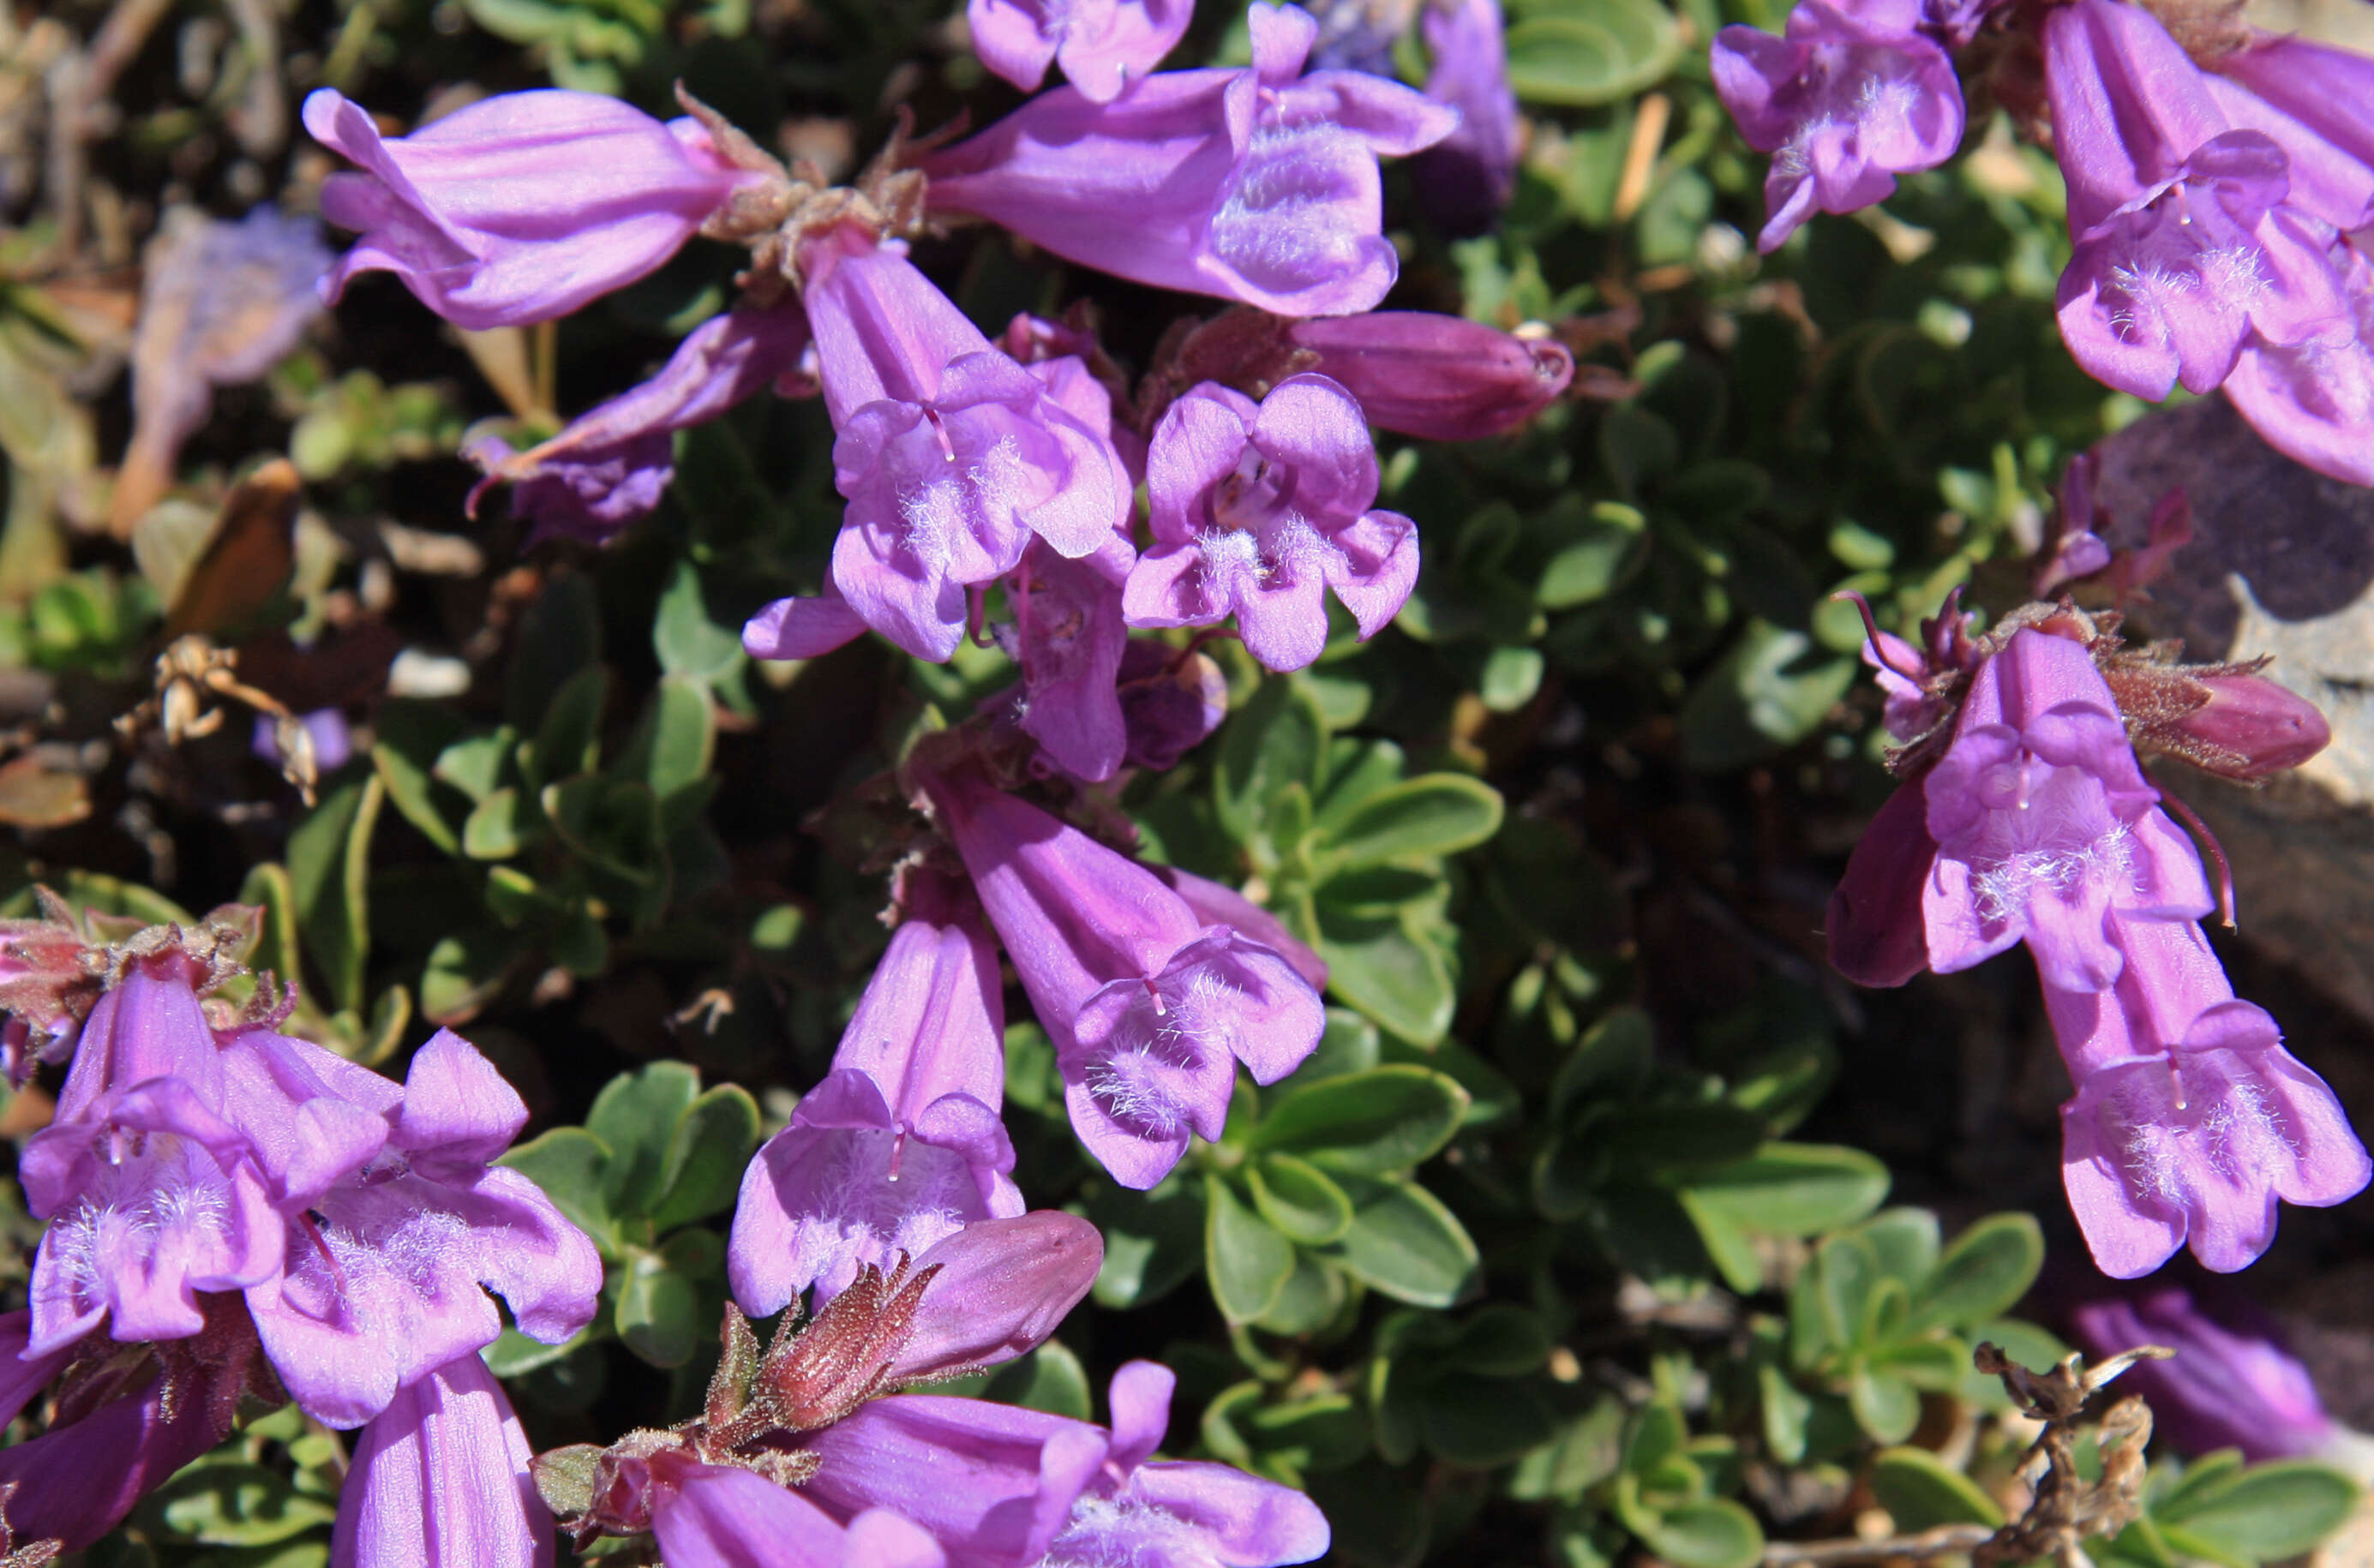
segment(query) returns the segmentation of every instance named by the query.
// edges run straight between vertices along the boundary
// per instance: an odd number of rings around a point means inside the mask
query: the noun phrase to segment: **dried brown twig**
[[[2172,1356],[2168,1348],[2144,1345],[2089,1368],[2075,1353],[2041,1375],[2012,1362],[1997,1346],[1983,1341],[1976,1348],[1972,1362],[1980,1372],[1999,1377],[2021,1413],[2043,1425],[2017,1472],[2032,1494],[2023,1515],[1997,1528],[1973,1524],[1945,1526],[1916,1534],[1875,1539],[1769,1543],[1762,1558],[1765,1568],[1831,1568],[1835,1565],[1969,1554],[1977,1568],[2050,1557],[2063,1568],[2093,1568],[2084,1540],[2116,1534],[2139,1515],[2152,1414],[2141,1397],[2121,1397],[2089,1417],[2100,1389],[2138,1361]],[[2088,1482],[2074,1463],[2079,1429],[2089,1422],[2098,1427],[2100,1477]]]

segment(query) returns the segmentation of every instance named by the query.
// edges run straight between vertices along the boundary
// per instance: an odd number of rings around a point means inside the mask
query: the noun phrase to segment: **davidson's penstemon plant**
[[[2374,465],[2374,65],[2368,15],[2294,36],[2196,0],[995,0],[864,8],[578,0],[364,3],[223,25],[195,3],[18,19],[23,89],[0,106],[0,1565],[545,1568],[568,1557],[685,1568],[1417,1568],[1421,1564],[2278,1563],[2316,1550],[2362,1508],[2367,1441],[2252,1282],[2363,1266],[2348,1210],[2370,1178],[2338,1010],[2236,939],[2236,866],[2184,796],[2363,760],[2258,646],[2184,652],[2184,608],[2243,528],[2133,455],[2140,432],[2207,429],[2362,527]]]

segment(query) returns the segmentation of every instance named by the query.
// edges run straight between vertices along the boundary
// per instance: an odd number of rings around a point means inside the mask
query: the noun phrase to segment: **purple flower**
[[[2287,123],[2273,130],[2295,161],[2318,163],[2341,182],[2334,193],[2368,201],[2361,193],[2374,165],[2374,56],[2296,37],[2261,37],[2251,47],[2219,58],[2213,66],[2217,77],[2237,84]],[[2341,228],[2357,228],[2374,216],[2362,204],[2354,215],[2347,207],[2318,215]],[[2334,157],[2355,164],[2355,170],[2332,167]],[[2220,99],[2233,112],[2241,106],[2221,93]]]
[[[843,229],[805,248],[805,307],[816,337],[820,383],[838,434],[833,454],[836,484],[848,503],[823,603],[805,610],[778,603],[755,618],[744,639],[758,658],[810,657],[861,621],[917,657],[945,661],[964,634],[970,589],[1014,571],[1034,534],[1069,558],[1106,549],[1128,514],[1131,487],[1109,438],[1075,411],[1096,389],[1039,367],[1028,370],[996,348],[895,249]]]
[[[2351,483],[2374,486],[2374,261],[2347,236],[2336,239],[2329,253],[2340,275],[2351,316],[2313,338],[2289,346],[2258,343],[2245,348],[2223,387],[2227,396],[2271,446],[2320,473]]]
[[[1316,991],[1324,991],[1329,973],[1327,965],[1312,949],[1293,935],[1276,917],[1228,886],[1170,865],[1148,868],[1189,906],[1198,919],[1212,925],[1226,925],[1275,951]]]
[[[1045,1340],[1092,1287],[1103,1261],[1102,1237],[1092,1223],[1060,1211],[1036,1211],[1018,1216],[980,1220],[954,1231],[913,1259],[914,1278],[929,1278],[909,1330],[885,1363],[882,1385],[890,1387],[958,1376],[1020,1357]]]
[[[1126,536],[1117,532],[1105,549],[1077,561],[1066,560],[1040,542],[1034,542],[1005,587],[1014,619],[997,628],[998,639],[1023,672],[1020,695],[1012,700],[1019,729],[1038,742],[1048,762],[1085,782],[1111,779],[1125,759],[1129,735],[1116,683],[1127,638],[1122,594],[1137,554]]]
[[[1409,155],[1443,139],[1456,124],[1456,114],[1405,87],[1356,72],[1302,72],[1316,26],[1299,8],[1256,4],[1250,8],[1253,66],[1157,74],[1105,105],[1069,87],[1045,93],[979,135],[923,159],[933,207],[994,221],[1062,257],[1145,284],[1240,300],[1284,315],[1344,314],[1372,309],[1395,281],[1398,261],[1382,231],[1379,155]]]
[[[499,482],[512,485],[511,514],[534,521],[535,539],[561,533],[601,544],[655,508],[675,474],[673,433],[711,420],[771,384],[787,395],[809,394],[798,366],[809,341],[805,318],[795,302],[765,309],[742,306],[712,318],[687,336],[657,376],[578,417],[555,436],[521,453],[491,436],[467,445],[464,452],[486,472],[465,503],[473,516],[484,493]]]
[[[1176,650],[1158,641],[1140,638],[1125,643],[1118,673],[1120,700],[1126,733],[1124,765],[1165,772],[1224,722],[1228,709],[1227,679],[1214,661],[1199,652]]]
[[[0,1449],[0,1537],[18,1547],[53,1539],[68,1553],[89,1547],[123,1520],[144,1496],[229,1435],[242,1398],[271,1398],[268,1377],[258,1375],[254,1332],[236,1297],[213,1294],[204,1303],[202,1326],[195,1334],[150,1347],[149,1354],[112,1357],[62,1389],[52,1426],[38,1437]]]
[[[1340,384],[1357,401],[1369,425],[1431,440],[1475,440],[1513,430],[1560,397],[1573,379],[1574,362],[1569,351],[1552,339],[1524,339],[1460,317],[1425,312],[1381,311],[1287,323],[1283,335],[1293,348],[1316,357],[1304,368]]]
[[[198,1293],[239,1290],[273,1279],[281,1267],[284,1226],[243,1129],[234,1124],[226,1067],[195,991],[209,973],[204,964],[177,947],[125,963],[121,977],[92,1007],[52,1123],[28,1141],[18,1168],[30,1214],[51,1221],[32,1267],[30,1353],[40,1355],[82,1338],[105,1321],[118,1341],[159,1340],[194,1336],[206,1324]]]
[[[1439,228],[1452,238],[1480,234],[1491,227],[1514,193],[1519,158],[1518,105],[1507,74],[1501,8],[1497,0],[1438,0],[1424,11],[1421,26],[1433,63],[1424,91],[1428,98],[1460,111],[1460,123],[1449,137],[1415,156],[1410,170],[1421,200]]]
[[[733,1223],[727,1267],[737,1301],[754,1316],[772,1316],[813,1284],[818,1306],[847,1286],[862,1265],[888,1268],[898,1254],[918,1255],[970,1222],[1022,1214],[1023,1200],[1010,1177],[1015,1154],[999,1118],[1004,1077],[1003,1012],[994,947],[971,919],[911,919],[897,930],[843,1036],[829,1075],[800,1102],[788,1127],[767,1141],[747,1167]]]
[[[1223,924],[1207,925],[1153,873],[1032,806],[972,778],[932,776],[923,781],[1056,1050],[1073,1127],[1091,1152],[1122,1185],[1144,1190],[1158,1182],[1185,1152],[1191,1131],[1216,1141],[1221,1130],[1240,1059],[1263,1085],[1287,1076],[1314,1049],[1324,1023],[1320,999],[1284,957]]]
[[[1373,444],[1359,405],[1343,387],[1322,376],[1299,374],[1277,384],[1258,406],[1241,393],[1206,382],[1171,404],[1152,439],[1148,484],[1155,544],[1131,572],[1122,601],[1132,625],[1160,626],[1209,625],[1233,614],[1247,649],[1272,671],[1298,670],[1316,661],[1328,638],[1324,593],[1329,588],[1353,612],[1363,640],[1382,628],[1399,611],[1417,579],[1418,554],[1416,524],[1399,513],[1371,509],[1380,483]]]
[[[2118,978],[2122,962],[2107,920],[2112,912],[2179,923],[2205,916],[2213,906],[2195,849],[2156,804],[2159,794],[2141,775],[2115,701],[2086,647],[2071,638],[2024,627],[1978,670],[1963,703],[1952,746],[1924,778],[1925,825],[1939,852],[1923,896],[1923,917],[1931,966],[1942,974],[1963,969],[2025,940],[2049,989],[2097,992]]]
[[[313,1150],[332,1146],[301,1122],[286,1134],[297,1147],[286,1161],[287,1267],[246,1293],[264,1350],[292,1399],[325,1424],[352,1427],[375,1415],[407,1384],[495,1340],[503,1322],[483,1286],[501,1293],[520,1331],[546,1343],[561,1343],[592,1320],[604,1273],[593,1245],[525,1176],[492,1164],[527,1119],[525,1105],[473,1046],[441,1030],[416,1053],[403,1090],[306,1043],[252,1030],[235,1038],[260,1105],[272,1088],[292,1095],[324,1087],[305,1107],[342,1106],[376,1136],[338,1127],[349,1145],[332,1159]]]
[[[2053,114],[2055,152],[2068,181],[2070,223],[2076,248],[2061,281],[2057,306],[2064,339],[2084,369],[2108,384],[2156,401],[2178,384],[2203,393],[2224,382],[2247,343],[2296,345],[2323,334],[2346,313],[2337,276],[2313,228],[2286,205],[2292,190],[2291,161],[2275,139],[2261,130],[2234,127],[2202,73],[2147,11],[2113,0],[2081,0],[2051,14],[2045,24],[2046,76]]]
[[[860,1513],[843,1527],[808,1500],[747,1469],[703,1464],[667,1454],[653,1457],[650,1523],[664,1562],[672,1568],[942,1568],[946,1560],[936,1542],[916,1525],[881,1509]]]
[[[661,266],[727,201],[742,175],[726,164],[698,123],[688,118],[664,123],[615,99],[593,93],[551,89],[498,95],[455,111],[401,139],[384,141],[369,114],[333,89],[322,88],[304,101],[303,123],[316,139],[360,166],[362,172],[334,173],[322,189],[323,214],[330,222],[362,235],[322,284],[324,300],[335,303],[347,281],[361,271],[391,270],[432,310],[465,330],[535,323],[563,316]]]
[[[131,361],[134,427],[110,504],[118,534],[125,533],[171,484],[180,447],[209,415],[213,387],[256,380],[293,347],[322,310],[316,287],[333,261],[314,219],[286,216],[269,205],[258,205],[241,222],[210,219],[189,206],[174,207],[145,255],[140,315]]]
[[[1761,251],[1774,251],[1816,209],[1839,215],[1869,206],[1893,194],[1896,174],[1935,168],[1954,153],[1964,129],[1964,103],[1951,61],[1939,44],[1917,30],[1926,19],[1917,0],[1880,0],[1843,9],[1821,0],[1801,0],[1791,11],[1782,39],[1740,24],[1721,29],[1710,62],[1717,91],[1752,147],[1774,155],[1765,187],[1769,217],[1757,240]]]
[[[1828,903],[1825,923],[1829,960],[1841,975],[1860,985],[1883,989],[1899,986],[1931,967],[1922,904],[1939,848],[1928,831],[1922,790],[1918,780],[1898,786],[1858,838],[1844,872]]]
[[[884,1507],[923,1526],[946,1548],[951,1568],[1101,1568],[1117,1563],[1181,1568],[1207,1564],[1256,1568],[1310,1561],[1326,1551],[1331,1538],[1325,1519],[1307,1497],[1219,1464],[1150,1460],[1166,1429],[1173,1375],[1155,1363],[1132,1362],[1112,1380],[1112,1431],[1042,1412],[977,1400],[907,1395],[876,1401],[803,1444],[821,1463],[803,1491],[837,1515]]]
[[[474,1352],[437,1366],[404,1387],[360,1432],[342,1492],[331,1550],[331,1568],[549,1568],[556,1554],[551,1515],[537,1494],[529,1469],[530,1445],[500,1387]]]
[[[1118,1368],[1111,1384],[1111,1443],[1103,1468],[1074,1504],[1070,1518],[1048,1547],[1047,1568],[1101,1568],[1115,1562],[1173,1568],[1213,1562],[1254,1568],[1310,1562],[1327,1552],[1332,1536],[1323,1514],[1300,1492],[1220,1464],[1151,1459],[1165,1434],[1176,1375],[1159,1363],[1135,1360]]]
[[[2067,990],[2046,980],[2047,1008],[2078,1092],[2063,1109],[2064,1187],[2098,1267],[2116,1279],[2151,1272],[2183,1245],[2212,1270],[2227,1273],[2249,1266],[2274,1239],[2279,1200],[2321,1208],[2361,1191],[2374,1169],[2329,1087],[2279,1046],[2280,1033],[2264,1011],[2236,998],[2195,923],[2112,915],[2111,934],[2126,961],[2111,989]]]
[[[2205,1304],[2180,1287],[2142,1293],[2107,1296],[2083,1303],[2069,1314],[2074,1337],[2088,1355],[2101,1360],[2147,1343],[2174,1349],[2174,1359],[2140,1361],[2124,1375],[2123,1388],[2146,1396],[2156,1429],[2191,1457],[2235,1446],[2251,1462],[2314,1454],[2337,1435],[2306,1367],[2289,1354],[2273,1320],[2246,1300],[2225,1296]]]
[[[1193,16],[1192,0],[969,0],[967,15],[975,51],[991,71],[1027,92],[1038,89],[1051,63],[1059,64],[1066,78],[1089,102],[1107,103],[1156,67],[1181,39]]]

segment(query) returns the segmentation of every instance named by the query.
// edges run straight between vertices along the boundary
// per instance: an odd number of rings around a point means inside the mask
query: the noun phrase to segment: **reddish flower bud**
[[[2251,674],[2212,674],[2194,677],[2210,694],[2208,702],[2174,721],[2169,729],[2193,746],[2179,750],[2179,755],[2227,778],[2255,780],[2300,766],[2322,751],[2332,739],[2329,725],[2316,706],[2272,680]]]
[[[1525,339],[1455,316],[1422,312],[1380,311],[1358,315],[1302,320],[1291,323],[1285,336],[1292,345],[1317,357],[1296,368],[1326,376],[1349,391],[1375,427],[1426,439],[1467,440],[1499,435],[1522,424],[1563,394],[1575,373],[1571,354],[1555,341]]]

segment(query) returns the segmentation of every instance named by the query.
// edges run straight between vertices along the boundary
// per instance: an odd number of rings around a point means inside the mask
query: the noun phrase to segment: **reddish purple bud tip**
[[[2332,740],[2327,721],[2316,706],[2273,681],[2261,676],[2237,674],[2197,676],[2200,685],[2209,689],[2212,700],[2176,721],[2173,728],[2180,733],[2239,760],[2241,766],[2225,766],[2214,769],[2229,777],[2256,780],[2300,766],[2322,751]]]

